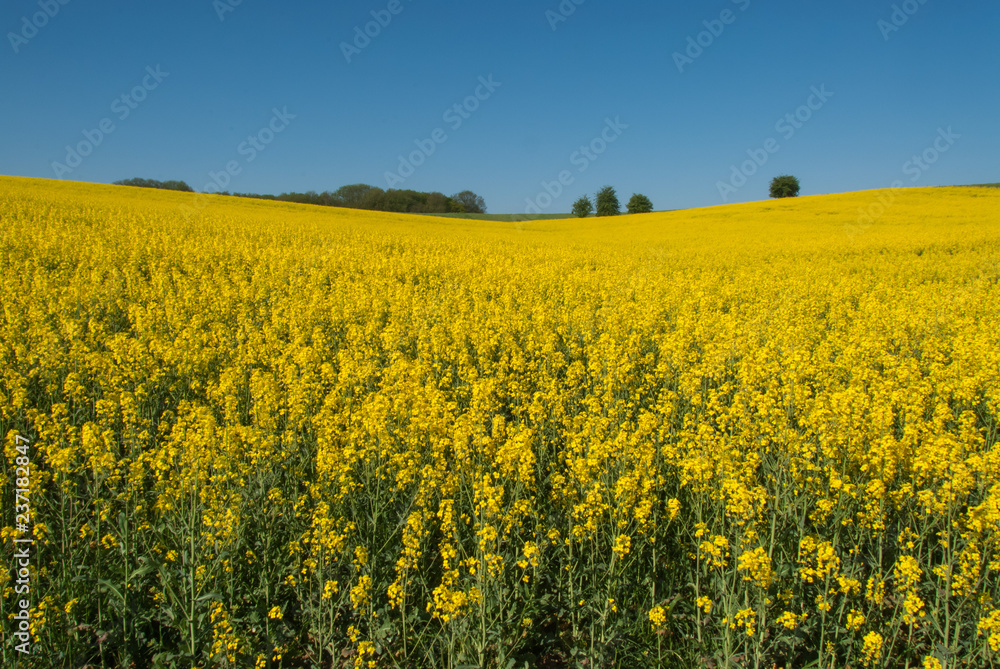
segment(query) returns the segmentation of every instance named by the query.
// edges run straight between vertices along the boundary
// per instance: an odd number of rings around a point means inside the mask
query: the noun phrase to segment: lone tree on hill
[[[613,186],[604,186],[598,193],[596,199],[596,216],[615,216],[620,214],[620,204]]]
[[[572,210],[573,215],[581,218],[589,216],[593,210],[593,204],[588,196],[584,195],[579,198],[574,204]]]
[[[652,212],[653,208],[652,202],[650,200],[647,196],[640,194],[633,194],[630,199],[627,205],[627,211],[629,214],[648,213]]]
[[[800,189],[799,181],[796,177],[788,175],[782,175],[774,178],[770,185],[770,197],[775,198],[781,198],[794,197],[798,196]]]

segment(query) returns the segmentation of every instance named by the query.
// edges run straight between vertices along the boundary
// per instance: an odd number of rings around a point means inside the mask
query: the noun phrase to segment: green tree
[[[454,201],[443,194],[439,192],[429,192],[423,210],[428,213],[450,213],[454,211]]]
[[[588,196],[584,195],[579,198],[574,204],[572,210],[573,215],[581,218],[589,216],[593,210],[593,204]]]
[[[620,214],[620,204],[614,188],[610,186],[604,186],[598,193],[596,199],[596,216],[615,216]]]
[[[798,196],[800,189],[799,181],[796,177],[789,175],[782,175],[774,178],[770,185],[770,197],[775,198],[781,198],[794,197]]]
[[[453,200],[464,208],[465,213],[486,214],[486,205],[484,199],[471,191],[466,190],[452,196]]]
[[[640,194],[633,194],[630,199],[627,206],[627,211],[629,214],[648,213],[653,212],[653,206],[651,201],[647,196]]]
[[[366,198],[375,187],[366,184],[353,184],[340,187],[334,194],[338,206],[350,208],[363,208]]]

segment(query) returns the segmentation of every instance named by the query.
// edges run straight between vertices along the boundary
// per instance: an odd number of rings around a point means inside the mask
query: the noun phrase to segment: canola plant
[[[0,180],[0,395],[3,667],[184,667],[861,667],[933,669],[1000,666],[1000,450],[1000,190],[951,188],[852,193],[649,215],[511,223],[412,216],[7,177]]]

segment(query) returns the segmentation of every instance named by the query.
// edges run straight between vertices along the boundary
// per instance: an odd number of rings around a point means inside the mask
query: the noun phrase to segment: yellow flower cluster
[[[656,630],[662,629],[666,622],[666,610],[661,606],[656,606],[648,611],[648,618],[653,629]]]
[[[756,630],[756,622],[757,618],[756,614],[752,608],[746,608],[736,612],[732,619],[726,618],[723,620],[723,624],[729,624],[730,628],[734,629],[743,628],[747,636],[753,636]]]
[[[767,554],[763,547],[758,547],[752,551],[747,551],[738,557],[738,571],[744,572],[743,579],[752,581],[765,590],[769,588],[774,578],[771,558]]]
[[[878,662],[881,657],[884,639],[882,635],[876,632],[870,632],[864,636],[863,641],[862,654],[864,665],[868,666]]]
[[[808,616],[808,614],[796,614],[789,611],[785,611],[775,620],[776,624],[780,625],[789,630],[795,630],[803,623]]]
[[[716,567],[721,568],[725,568],[728,563],[729,551],[729,543],[726,537],[721,535],[716,535],[707,540],[702,542],[699,546],[699,551],[706,564],[709,568]]]

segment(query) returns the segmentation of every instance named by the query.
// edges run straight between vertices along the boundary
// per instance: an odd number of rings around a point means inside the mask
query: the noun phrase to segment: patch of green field
[[[494,221],[505,222],[514,222],[534,220],[543,220],[573,218],[573,215],[568,213],[560,214],[541,214],[537,215],[523,214],[481,214],[459,213],[429,213],[424,215],[453,218],[461,218]]]

